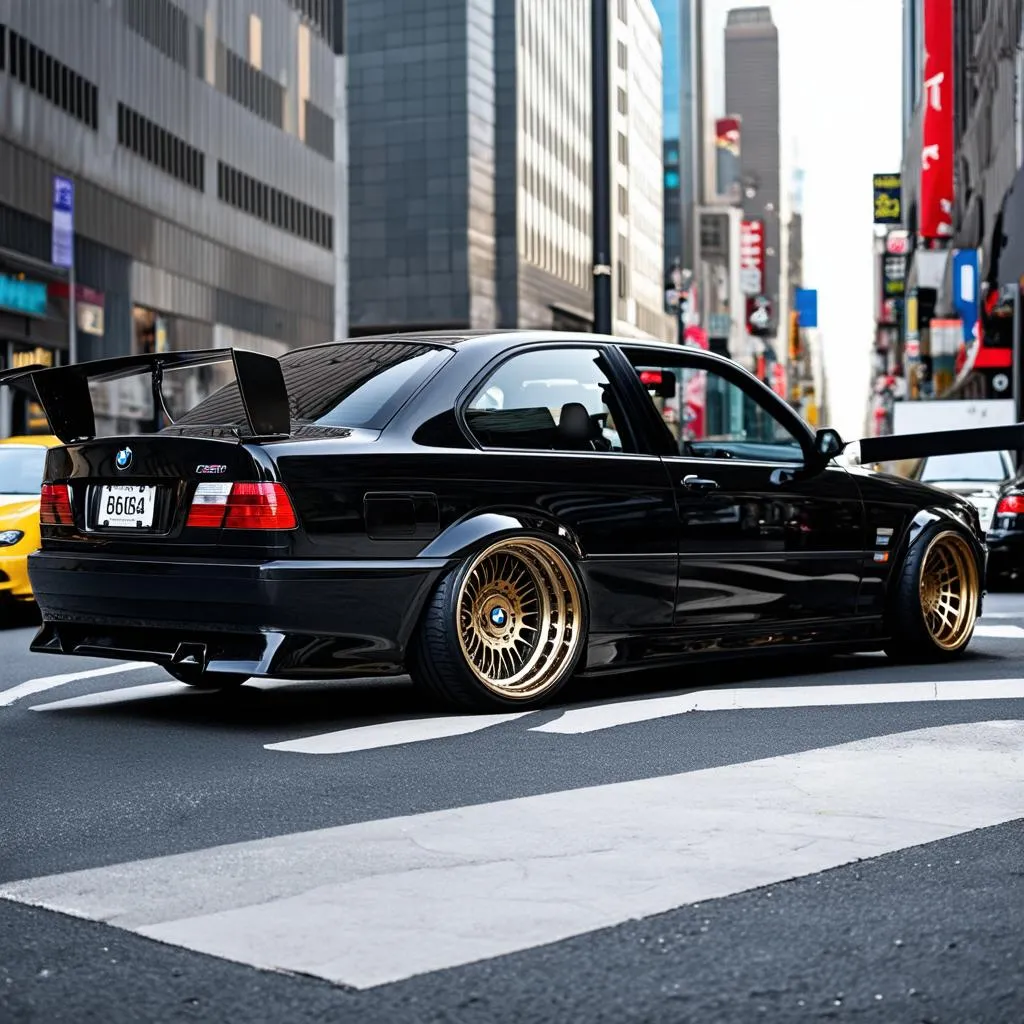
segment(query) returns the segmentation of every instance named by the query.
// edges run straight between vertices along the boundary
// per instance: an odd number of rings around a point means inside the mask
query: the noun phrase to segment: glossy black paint
[[[945,516],[971,533],[980,561],[985,552],[973,507],[954,495],[898,478],[844,468],[815,454],[815,435],[776,394],[734,364],[701,351],[582,335],[511,332],[454,338],[410,335],[411,344],[436,343],[454,353],[382,429],[259,443],[170,433],[98,439],[53,450],[47,464],[47,482],[71,481],[76,513],[75,528],[44,528],[42,551],[30,558],[30,571],[44,623],[34,649],[169,661],[200,648],[210,669],[296,677],[401,671],[410,637],[434,585],[471,553],[504,536],[529,533],[553,540],[579,565],[592,623],[584,672],[628,669],[708,655],[814,645],[881,647],[891,575],[928,521]],[[482,450],[465,427],[461,408],[497,364],[516,353],[543,346],[602,349],[627,422],[621,424],[630,452]],[[780,464],[688,457],[665,445],[666,430],[624,352],[626,348],[732,377],[799,439],[804,462]],[[300,521],[297,530],[267,533],[187,528],[187,505],[207,464],[226,466],[222,479],[280,481],[290,493]],[[164,487],[160,535],[88,531],[83,516],[92,485],[127,478]],[[136,455],[130,473],[115,470],[113,455],[127,441]]]

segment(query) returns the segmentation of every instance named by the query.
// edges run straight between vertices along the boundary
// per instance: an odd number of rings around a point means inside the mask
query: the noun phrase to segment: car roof
[[[478,345],[492,347],[497,343],[504,343],[504,347],[512,348],[523,344],[561,342],[567,343],[612,344],[629,348],[645,348],[678,351],[684,346],[655,339],[643,339],[583,332],[570,332],[553,329],[534,329],[508,328],[455,331],[426,331],[398,332],[347,338],[341,342],[331,342],[326,344],[402,343],[421,343],[453,348],[464,348]],[[708,361],[733,364],[733,360],[701,348],[686,346],[684,350]]]

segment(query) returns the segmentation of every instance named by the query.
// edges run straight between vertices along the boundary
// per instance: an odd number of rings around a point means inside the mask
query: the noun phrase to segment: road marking
[[[424,716],[408,719],[371,724],[287,741],[265,744],[267,750],[312,754],[333,754],[350,753],[469,734],[520,718],[531,712],[520,712],[492,715],[475,715],[465,714],[447,717]]]
[[[5,884],[0,897],[96,920],[171,944],[263,968],[297,971],[362,988],[515,952],[688,904],[720,897],[1024,817],[1024,721],[938,727],[700,771],[585,788],[300,833]]]
[[[126,662],[113,665],[28,680],[6,690],[0,692],[0,706],[7,706],[24,697],[82,680],[157,667],[149,662]]]
[[[962,701],[1024,698],[1024,678],[1009,679],[925,681],[890,683],[831,684],[792,686],[714,688],[613,703],[603,703],[568,709],[560,718],[532,727],[533,732],[564,734],[581,734],[694,712],[702,712],[940,701]]]
[[[153,683],[96,692],[31,706],[30,711],[52,711],[82,709],[170,696],[201,695],[212,695],[218,692],[189,686],[176,680]],[[252,679],[246,686],[250,689],[269,690],[295,685],[289,681],[269,678]],[[157,668],[155,664],[145,663],[150,667]]]
[[[1019,626],[995,624],[991,625],[980,623],[975,626],[975,637],[988,638],[1015,639],[1024,638],[1024,628]]]

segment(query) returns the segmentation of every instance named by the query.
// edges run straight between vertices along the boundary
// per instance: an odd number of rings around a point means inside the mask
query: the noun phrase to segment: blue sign
[[[71,179],[56,175],[53,180],[52,225],[52,245],[51,262],[56,266],[71,268],[74,263],[74,248],[73,244],[74,232],[73,220],[74,212],[74,184]]]
[[[45,316],[47,308],[47,287],[45,283],[14,278],[0,274],[0,307],[31,316]]]
[[[959,315],[962,322],[963,338],[966,344],[971,344],[974,339],[974,331],[979,315],[979,301],[978,292],[979,268],[978,253],[977,249],[954,250],[952,274],[953,296],[953,304]]]
[[[817,289],[808,289],[796,288],[795,293],[795,306],[801,328],[814,328],[818,327],[817,308]]]

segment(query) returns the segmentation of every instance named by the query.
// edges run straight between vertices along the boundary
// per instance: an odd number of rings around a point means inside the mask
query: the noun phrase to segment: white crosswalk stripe
[[[0,887],[2,897],[112,924],[155,939],[259,967],[296,971],[363,988],[533,947],[697,901],[715,898],[1024,816],[1024,721],[998,721],[926,729],[723,767],[336,827],[11,883]]]

